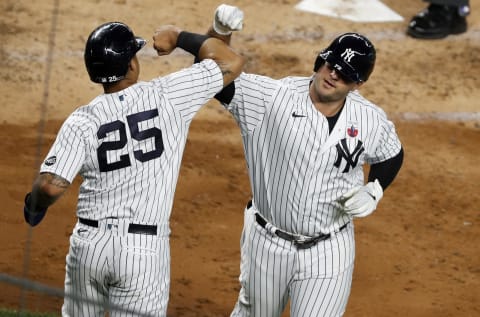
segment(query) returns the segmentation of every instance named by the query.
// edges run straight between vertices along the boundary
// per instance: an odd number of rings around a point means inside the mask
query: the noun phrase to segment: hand
[[[31,209],[31,193],[27,193],[24,200],[25,203],[24,208],[24,215],[25,221],[33,227],[34,226],[41,222],[45,215],[47,210],[47,208],[37,208],[37,210],[33,211],[29,210]]]
[[[243,25],[244,13],[238,7],[222,4],[216,8],[214,19],[213,26],[214,31],[221,35],[229,35],[233,31],[237,31],[242,29]]]
[[[166,55],[170,54],[176,47],[177,41],[178,36],[182,30],[176,26],[170,25],[164,25],[157,28],[153,37],[153,46],[159,56]]]
[[[376,208],[378,203],[383,196],[383,189],[377,179],[373,182],[370,182],[363,186],[359,186],[354,188],[345,194],[338,200],[341,205],[344,212],[355,217],[363,217],[367,216],[373,212]]]

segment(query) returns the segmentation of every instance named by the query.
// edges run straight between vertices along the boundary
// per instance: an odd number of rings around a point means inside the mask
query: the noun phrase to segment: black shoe
[[[407,34],[415,38],[426,39],[440,39],[452,34],[458,34],[466,32],[467,28],[467,24],[465,16],[460,16],[459,14],[458,7],[430,4],[427,8],[415,15],[410,22],[407,30]]]

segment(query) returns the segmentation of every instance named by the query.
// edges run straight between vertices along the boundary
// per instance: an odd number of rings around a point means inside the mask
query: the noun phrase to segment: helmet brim
[[[136,36],[135,38],[136,44],[136,52],[137,52],[143,48],[146,44],[147,42],[146,40],[140,37]]]
[[[329,54],[323,59],[327,62],[337,71],[346,78],[353,82],[360,82],[361,80],[358,75],[358,74],[352,66],[345,62],[334,57],[333,54]]]

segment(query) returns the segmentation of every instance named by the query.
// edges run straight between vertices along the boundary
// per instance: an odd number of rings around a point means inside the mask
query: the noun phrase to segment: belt
[[[331,233],[325,234],[321,234],[317,236],[313,237],[305,237],[300,235],[296,235],[276,228],[273,232],[277,236],[285,240],[293,242],[295,246],[299,249],[306,249],[311,247],[320,241],[328,239],[331,237]],[[268,222],[258,213],[255,213],[255,218],[257,223],[263,228],[268,230],[267,226]],[[348,222],[339,228],[338,233],[347,227]],[[252,206],[252,202],[250,200],[246,207],[249,208]]]
[[[128,226],[128,233],[140,234],[151,235],[157,235],[157,226],[155,225],[147,225],[130,223]],[[82,218],[78,218],[79,222],[85,225],[93,227],[98,228],[99,224],[97,220],[93,220]]]

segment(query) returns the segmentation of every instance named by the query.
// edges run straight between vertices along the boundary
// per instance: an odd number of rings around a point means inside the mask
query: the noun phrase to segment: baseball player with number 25
[[[264,76],[242,73],[216,97],[234,117],[240,127],[253,198],[247,205],[241,243],[240,295],[231,316],[277,317],[281,315],[290,297],[290,317],[315,317],[340,316],[344,314],[351,288],[355,252],[353,218],[367,216],[375,210],[385,190],[396,176],[403,162],[403,150],[393,124],[382,109],[363,97],[358,91],[366,82],[374,67],[376,54],[374,46],[365,36],[355,33],[346,33],[338,36],[317,56],[313,66],[313,74],[303,77],[288,77],[277,80]],[[222,4],[216,10],[213,24],[207,34],[229,43],[232,31],[240,30],[243,25],[243,12],[237,7]],[[369,167],[368,180],[365,185],[363,167],[367,163]]]
[[[78,221],[70,238],[70,248],[66,260],[65,296],[62,316],[105,316],[105,306],[108,304],[123,311],[111,310],[109,316],[166,316],[170,281],[169,220],[182,157],[191,120],[201,107],[241,72],[244,60],[220,40],[183,31],[177,27],[169,25],[159,27],[153,37],[153,45],[159,55],[168,55],[178,46],[194,55],[202,62],[188,68],[145,82],[138,82],[140,67],[136,54],[146,43],[144,39],[135,36],[128,26],[119,22],[110,22],[97,27],[87,39],[84,58],[87,70],[92,81],[103,85],[104,92],[86,105],[75,110],[64,122],[33,185],[32,191],[25,196],[24,219],[32,226],[37,225],[45,215],[48,207],[65,192],[78,173],[84,178],[79,191],[77,210]]]

